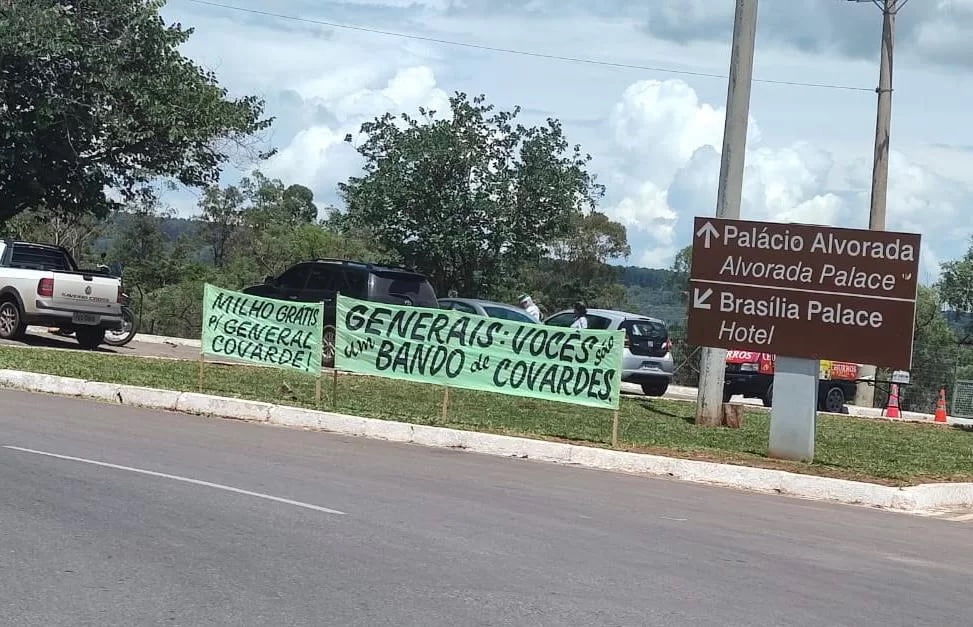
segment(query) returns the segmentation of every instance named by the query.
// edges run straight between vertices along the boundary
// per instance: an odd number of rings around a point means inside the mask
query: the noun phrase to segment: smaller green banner
[[[280,301],[226,290],[205,284],[202,324],[202,353],[209,356],[239,360],[263,365],[296,370],[315,375],[321,372],[323,326],[323,304]]]
[[[522,323],[461,313],[454,311],[395,306],[357,300],[339,295],[337,305],[336,362],[340,369],[357,373],[611,409],[618,409],[625,332],[584,330]]]

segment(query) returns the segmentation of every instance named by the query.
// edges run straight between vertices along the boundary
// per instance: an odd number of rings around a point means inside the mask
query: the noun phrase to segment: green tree
[[[228,248],[243,223],[245,197],[242,191],[233,185],[223,188],[215,185],[207,188],[199,202],[201,217],[205,224],[205,235],[207,243],[211,248],[214,263],[217,267],[221,267],[225,264],[228,252]]]
[[[591,157],[568,145],[559,122],[549,118],[544,126],[526,127],[515,122],[520,109],[497,113],[482,95],[471,99],[459,92],[450,99],[451,115],[447,118],[437,117],[434,111],[420,109],[420,117],[385,115],[360,127],[368,139],[358,148],[365,161],[365,174],[338,185],[347,206],[346,226],[369,231],[381,247],[397,253],[406,264],[425,272],[442,294],[452,288],[469,297],[485,293],[526,263],[540,259],[551,244],[569,236],[577,226],[578,216],[594,209],[604,190],[586,170]]]
[[[680,319],[678,323],[671,325],[670,330],[671,339],[673,343],[672,353],[676,364],[675,383],[690,386],[697,386],[699,381],[701,352],[699,347],[688,343],[687,339],[688,327],[687,329],[689,281],[692,259],[692,245],[683,248],[677,253],[670,268],[670,274],[666,285],[670,291],[680,296]]]
[[[148,201],[134,206],[119,215],[115,222],[112,244],[109,254],[111,261],[122,264],[124,281],[139,285],[144,291],[149,292],[198,277],[202,271],[201,264],[195,260],[196,243],[190,238],[181,238],[171,242],[165,235],[162,228],[163,221],[168,214],[160,209],[154,201]]]
[[[70,213],[46,210],[30,210],[22,213],[8,221],[4,230],[6,235],[20,240],[51,244],[63,247],[68,250],[77,262],[84,267],[91,267],[100,261],[94,249],[95,242],[109,229],[107,222],[90,213]]]
[[[670,273],[667,286],[669,289],[677,292],[685,297],[688,292],[689,281],[692,259],[692,245],[683,248],[677,253],[670,268]]]
[[[608,264],[611,260],[627,257],[630,253],[625,226],[611,220],[600,212],[575,215],[573,224],[567,236],[553,242],[548,248],[548,255],[541,259],[527,264],[502,287],[492,290],[489,295],[511,302],[522,293],[528,293],[549,312],[568,307],[579,301],[587,303],[589,307],[618,308],[625,303],[625,290],[618,282],[621,270]]]
[[[970,343],[973,339],[973,325],[969,316],[973,311],[973,242],[970,247],[962,258],[944,263],[941,267],[941,277],[937,287],[943,303],[951,310],[956,318],[962,318],[962,326],[965,332],[964,343]]]
[[[920,285],[917,293],[916,314],[913,342],[912,367],[910,373],[911,382],[905,389],[902,396],[902,409],[929,413],[934,410],[940,388],[952,388],[959,357],[959,349],[956,338],[942,312],[942,300],[936,289]],[[881,378],[888,380],[891,373],[886,371]]]
[[[119,204],[104,193],[111,188],[129,201],[147,189],[145,183],[168,177],[191,187],[215,183],[222,165],[237,148],[256,156],[253,136],[268,127],[272,121],[263,117],[263,102],[255,97],[230,99],[213,74],[202,69],[179,52],[193,31],[178,24],[165,24],[158,13],[165,0],[20,0],[0,3],[0,157],[0,223],[28,209],[45,209],[65,213],[91,212],[103,216]]]

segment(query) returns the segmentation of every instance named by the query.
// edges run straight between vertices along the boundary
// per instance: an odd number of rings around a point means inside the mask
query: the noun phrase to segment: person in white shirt
[[[571,323],[571,328],[582,329],[588,329],[588,323],[586,315],[587,311],[585,305],[580,302],[574,304],[573,310],[574,308],[575,320]]]
[[[537,322],[540,322],[541,316],[541,309],[535,304],[530,296],[525,294],[520,297],[519,301],[520,307],[524,309],[527,314]]]

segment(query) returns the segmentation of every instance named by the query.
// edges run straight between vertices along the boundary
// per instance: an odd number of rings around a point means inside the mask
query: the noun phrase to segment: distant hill
[[[619,280],[626,290],[629,307],[633,312],[658,318],[670,324],[683,324],[686,316],[686,308],[680,288],[680,277],[669,269],[653,269],[634,266],[628,266],[621,269]]]

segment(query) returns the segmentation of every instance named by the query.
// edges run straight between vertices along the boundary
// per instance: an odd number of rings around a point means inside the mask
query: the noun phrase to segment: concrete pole
[[[883,13],[883,26],[881,50],[877,110],[871,191],[869,229],[882,231],[886,229],[886,216],[889,162],[892,94],[892,73],[894,42],[895,18],[899,7],[899,0],[884,0]],[[872,384],[863,383],[857,386],[855,405],[873,407],[875,388]],[[874,378],[877,371],[876,367],[871,365],[862,365],[859,375],[862,379]]]
[[[880,66],[880,77],[877,92],[878,96],[871,196],[869,229],[874,230],[885,230],[888,182],[892,94],[892,73],[894,42],[895,16],[898,9],[898,0],[885,0],[885,7],[883,11],[883,27]]]
[[[726,112],[716,213],[717,218],[738,219],[740,214],[751,89],[758,7],[758,0],[736,0],[734,25],[729,74]],[[703,426],[720,426],[723,422],[723,395],[726,349],[703,348],[701,359],[701,368],[696,411],[696,424]]]

